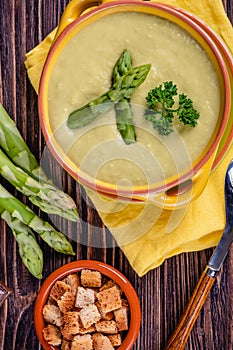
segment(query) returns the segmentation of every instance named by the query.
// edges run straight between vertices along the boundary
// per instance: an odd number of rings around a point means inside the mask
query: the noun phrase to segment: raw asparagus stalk
[[[40,280],[42,278],[43,262],[43,254],[41,249],[32,230],[17,218],[13,217],[9,212],[5,210],[0,207],[0,213],[1,217],[8,225],[11,229],[14,236],[18,244],[19,249],[19,253],[24,264],[32,275]]]
[[[141,85],[145,80],[150,68],[150,64],[137,67],[130,70],[116,81],[115,81],[110,90],[98,98],[90,102],[84,106],[74,111],[68,116],[67,125],[72,129],[79,128],[86,125],[92,121],[97,117],[101,115],[111,109],[114,104],[125,98],[129,99],[137,87]]]
[[[33,212],[30,208],[26,206],[16,198],[12,195],[0,184],[0,207],[5,210],[9,212],[13,218],[16,218],[32,229],[39,234],[42,239],[52,248],[58,252],[66,254],[74,255],[73,249],[71,245],[63,233],[55,230],[49,223],[44,221]]]
[[[11,160],[18,166],[28,173],[32,175],[36,178],[44,181],[48,181],[47,177],[34,156],[23,139],[13,120],[8,114],[0,102],[0,143],[1,147],[5,150]]]
[[[0,103],[0,145],[4,150],[12,161],[23,170],[38,182],[43,183],[42,187],[46,186],[49,191],[51,190],[50,195],[53,198],[54,206],[51,200],[47,200],[43,195],[41,200],[37,195],[29,199],[42,210],[49,214],[57,214],[70,220],[74,221],[78,221],[79,219],[75,203],[74,203],[73,199],[58,188],[48,179],[41,167],[23,139],[14,122]],[[1,160],[6,160],[6,157]]]
[[[40,207],[40,209],[47,213],[56,214],[66,218],[73,221],[78,221],[78,216],[76,208],[74,203],[70,196],[69,196],[62,191],[56,188],[52,184],[38,181],[20,168],[15,166],[11,161],[4,153],[0,148],[0,174],[12,184],[18,190],[27,196],[32,203]]]
[[[117,103],[115,105],[117,128],[126,144],[130,144],[136,142],[136,136],[130,104],[129,99],[124,98]],[[126,74],[130,70],[132,69],[132,61],[130,53],[125,49],[113,69],[112,84],[116,83],[119,78]]]

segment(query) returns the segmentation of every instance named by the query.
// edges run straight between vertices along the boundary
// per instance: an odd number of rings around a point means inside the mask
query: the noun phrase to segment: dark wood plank
[[[64,231],[71,231],[71,238],[75,238],[74,248],[78,259],[97,259],[113,265],[125,274],[133,284],[138,294],[142,310],[142,322],[141,331],[133,350],[162,350],[173,331],[209,258],[212,253],[213,249],[179,255],[168,260],[160,267],[139,278],[132,269],[123,253],[116,245],[108,230],[104,227],[96,211],[81,186],[68,176],[60,167],[46,148],[39,125],[37,106],[37,97],[28,80],[23,62],[25,53],[33,48],[56,26],[68,0],[29,0],[25,1],[11,0],[0,0],[0,100],[16,122],[25,139],[38,160],[43,156],[46,162],[46,169],[56,183],[63,185],[64,189],[76,199],[82,223],[77,225],[68,223],[58,218],[52,221]],[[31,276],[21,262],[15,241],[9,228],[1,220],[0,247],[0,279],[13,291],[0,309],[0,350],[39,350],[41,347],[35,334],[33,323],[33,306],[39,288],[43,280],[39,282]],[[188,341],[187,350],[231,350],[233,346],[233,250],[231,250],[203,308]],[[74,259],[55,253],[41,241],[45,261],[44,272],[44,278],[61,265]],[[233,6],[231,0],[222,0],[228,15],[233,24]],[[99,241],[110,248],[105,249],[99,246]],[[24,199],[21,195],[17,194],[19,198]]]

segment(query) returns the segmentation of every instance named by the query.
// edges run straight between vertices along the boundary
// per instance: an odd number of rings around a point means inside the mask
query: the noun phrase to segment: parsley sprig
[[[168,81],[149,91],[149,92],[146,98],[148,108],[145,112],[145,118],[153,124],[153,128],[157,130],[160,135],[168,135],[174,131],[173,126],[173,120],[176,115],[179,121],[185,125],[189,125],[190,127],[194,127],[197,125],[197,121],[201,114],[195,109],[193,105],[193,101],[189,98],[183,93],[178,96],[178,107],[174,109],[175,101],[174,97],[178,95],[177,88],[177,87],[172,81]]]

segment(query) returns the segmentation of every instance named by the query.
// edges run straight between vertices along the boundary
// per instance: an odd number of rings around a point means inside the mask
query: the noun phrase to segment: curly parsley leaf
[[[194,127],[197,125],[197,121],[200,116],[199,112],[195,109],[193,105],[193,101],[189,98],[183,93],[179,95],[178,103],[178,107],[175,109],[172,108],[176,102],[174,97],[178,95],[177,90],[177,86],[170,81],[168,81],[149,91],[146,100],[148,109],[145,111],[145,115],[146,120],[152,122],[153,128],[157,130],[160,135],[168,135],[174,131],[172,125],[174,116],[177,116],[179,121],[185,125],[190,125],[188,126]]]

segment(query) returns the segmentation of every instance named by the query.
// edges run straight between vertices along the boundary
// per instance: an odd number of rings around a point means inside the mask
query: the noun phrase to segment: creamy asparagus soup
[[[202,48],[188,33],[169,21],[149,14],[129,12],[125,13],[115,13],[104,17],[81,29],[68,43],[62,51],[52,71],[49,87],[48,102],[50,123],[56,139],[66,154],[81,170],[99,180],[115,184],[124,184],[143,185],[156,182],[185,170],[201,153],[207,145],[216,126],[220,105],[220,101],[218,79],[212,64]],[[134,92],[130,101],[136,133],[136,142],[128,145],[123,140],[117,128],[114,108],[85,126],[77,129],[70,129],[67,125],[67,118],[71,112],[108,91],[111,85],[112,74],[114,65],[125,49],[131,54],[133,67],[151,63],[150,71],[144,82]],[[193,128],[179,123],[174,119],[174,125],[175,131],[167,136],[160,136],[149,121],[144,118],[147,92],[166,81],[171,81],[176,84],[179,92],[184,93],[192,100],[195,108],[200,114],[197,126]]]

